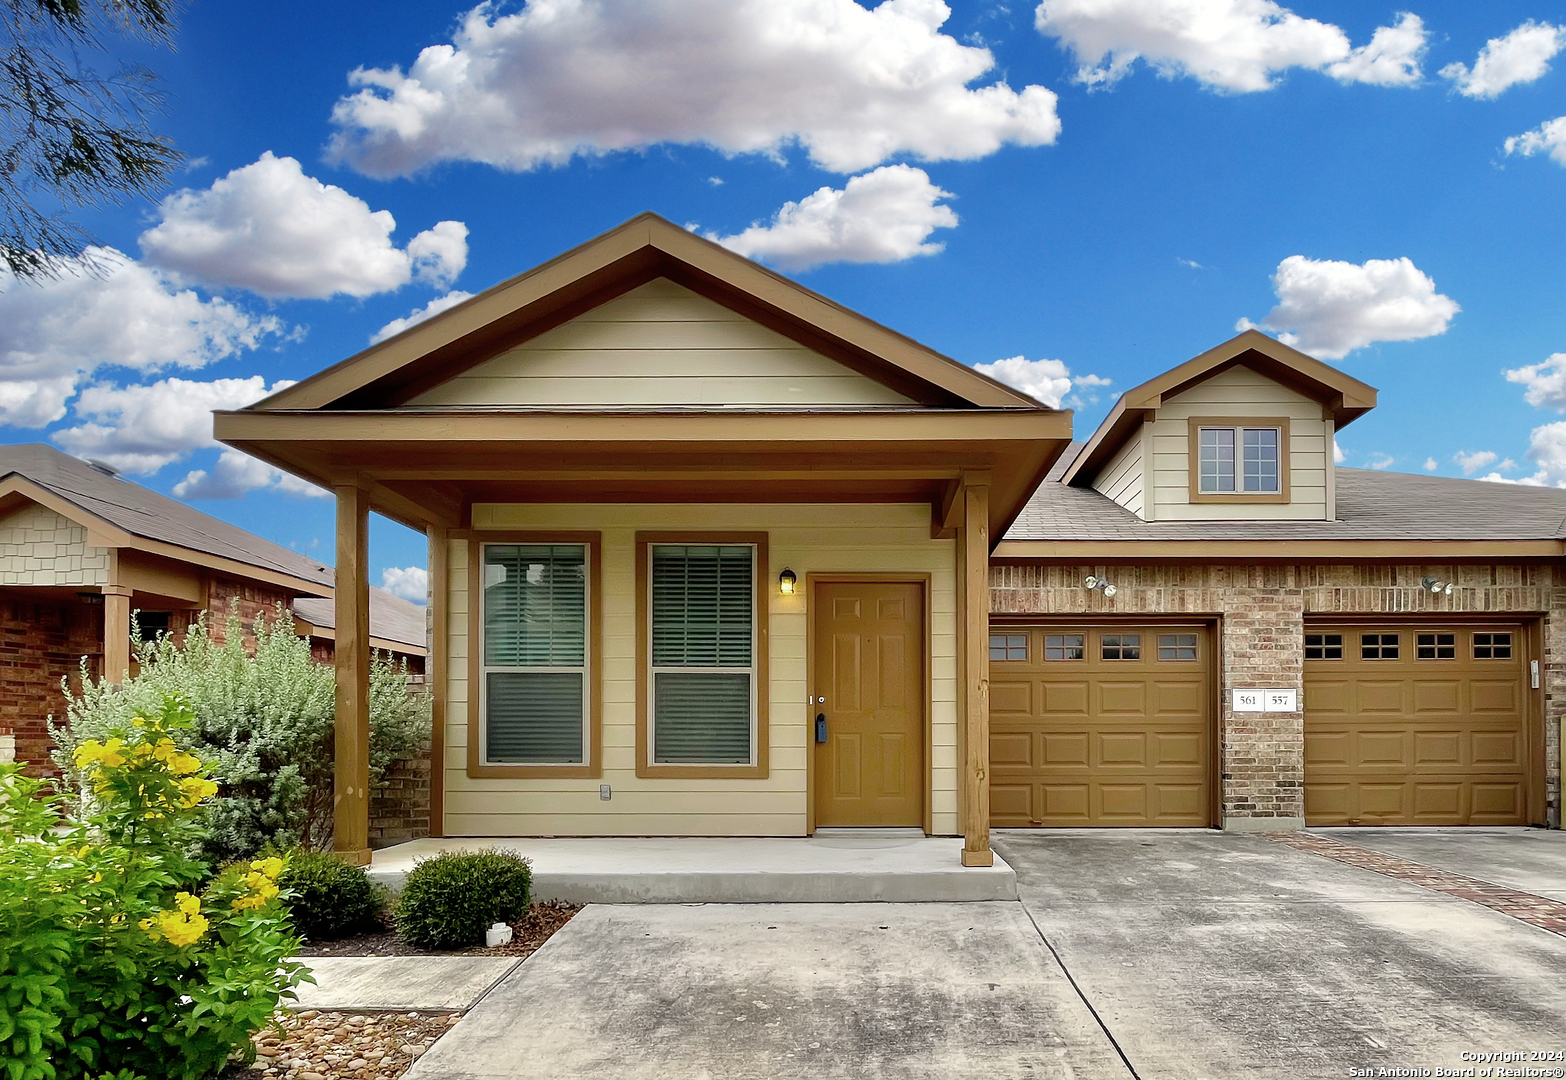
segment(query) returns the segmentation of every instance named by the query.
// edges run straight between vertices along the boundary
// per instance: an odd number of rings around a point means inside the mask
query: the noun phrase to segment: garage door
[[[991,627],[991,821],[994,826],[1204,826],[1210,823],[1210,640],[1204,626],[1090,626]]]
[[[1523,825],[1526,785],[1524,722],[1526,708],[1522,626],[1401,625],[1307,626],[1305,653],[1305,812],[1308,825]]]

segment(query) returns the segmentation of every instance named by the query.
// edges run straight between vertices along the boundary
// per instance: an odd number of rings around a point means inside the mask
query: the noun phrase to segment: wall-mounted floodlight
[[[1117,587],[1105,578],[1091,575],[1084,580],[1084,587],[1091,591],[1099,591],[1107,598],[1113,598],[1118,592]]]
[[[1454,583],[1433,577],[1425,576],[1421,581],[1422,588],[1436,595],[1452,595],[1454,588]]]

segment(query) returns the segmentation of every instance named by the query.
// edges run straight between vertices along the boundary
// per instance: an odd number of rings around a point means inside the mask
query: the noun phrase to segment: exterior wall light
[[[793,595],[796,590],[797,576],[790,568],[784,568],[779,576],[779,590],[782,595]]]
[[[1084,581],[1084,587],[1091,591],[1101,591],[1106,598],[1113,598],[1118,592],[1117,587],[1105,578],[1090,575]]]
[[[1452,595],[1454,588],[1454,583],[1427,576],[1421,579],[1421,588],[1437,595]]]
[[[78,600],[85,605],[91,607],[103,607],[105,603],[103,594],[95,591],[91,592],[86,591],[82,591],[77,593]]]

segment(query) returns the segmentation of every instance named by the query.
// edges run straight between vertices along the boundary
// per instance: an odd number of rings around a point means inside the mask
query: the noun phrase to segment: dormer
[[[1251,330],[1123,394],[1062,478],[1064,483],[1098,490],[1145,521],[1212,520],[1332,520],[1336,518],[1333,449],[1335,431],[1375,407],[1377,390],[1260,332]]]

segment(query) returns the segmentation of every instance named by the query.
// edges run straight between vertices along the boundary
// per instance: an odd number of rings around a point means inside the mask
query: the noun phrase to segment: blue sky
[[[479,10],[425,3],[269,4],[264,11],[198,1],[184,14],[178,53],[131,52],[164,76],[170,101],[163,128],[193,160],[167,197],[85,216],[103,246],[99,274],[42,285],[0,282],[0,439],[47,442],[119,465],[134,479],[316,558],[331,559],[332,503],[210,443],[209,408],[237,406],[360,350],[385,326],[455,292],[478,292],[647,209],[710,233],[831,297],[966,363],[981,364],[1075,410],[1084,437],[1123,390],[1226,339],[1248,318],[1381,389],[1381,406],[1340,434],[1344,464],[1555,485],[1566,483],[1566,37],[1566,5],[1543,2],[1364,4],[1254,0],[1051,0],[1007,5],[897,0],[879,9],[847,0],[539,0]],[[423,537],[382,522],[371,533],[374,570],[423,567]]]

